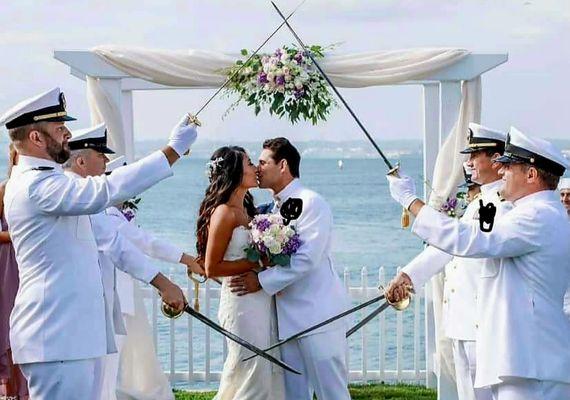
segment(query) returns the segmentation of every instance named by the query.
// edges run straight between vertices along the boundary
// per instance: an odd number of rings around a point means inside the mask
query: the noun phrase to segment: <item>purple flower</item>
[[[284,85],[285,83],[285,77],[283,76],[277,76],[275,82],[278,85]]]
[[[304,96],[305,92],[305,90],[303,89],[295,89],[294,91],[294,95],[296,99],[298,99]]]
[[[276,50],[274,54],[276,57],[280,58],[282,55],[283,54],[281,49],[280,48],[276,49]]]
[[[282,253],[286,255],[291,255],[295,253],[301,245],[302,243],[298,234],[294,234],[288,241],[285,245],[283,249]]]
[[[256,224],[257,229],[258,229],[262,232],[263,232],[268,229],[271,225],[271,223],[270,221],[266,219],[263,219],[256,222]]]
[[[265,84],[269,82],[267,78],[267,75],[263,72],[261,72],[258,77],[258,83],[261,84]]]
[[[122,213],[127,220],[127,221],[131,222],[130,221],[135,218],[135,213],[130,209],[126,209],[122,211]]]
[[[457,205],[458,202],[456,198],[453,198],[448,201],[449,206],[454,209]]]
[[[292,58],[299,64],[301,64],[303,60],[303,53],[301,52],[297,52],[297,54]]]

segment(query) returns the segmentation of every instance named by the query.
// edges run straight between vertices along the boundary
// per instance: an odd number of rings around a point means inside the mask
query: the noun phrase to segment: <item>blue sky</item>
[[[324,44],[341,43],[335,51],[341,53],[429,46],[460,47],[476,52],[508,52],[510,62],[483,76],[483,123],[506,130],[511,124],[537,137],[569,138],[570,114],[568,108],[570,49],[570,3],[566,0],[493,1],[439,0],[377,0],[343,1],[308,0],[291,21],[307,43]],[[89,125],[84,82],[70,75],[66,66],[52,58],[55,49],[85,49],[102,44],[117,44],[169,49],[198,48],[233,52],[243,48],[255,48],[280,21],[268,1],[133,1],[19,1],[3,1],[0,7],[0,49],[3,59],[0,69],[0,112],[22,99],[59,84],[66,93],[69,111],[80,119],[70,127],[79,128]],[[251,110],[242,107],[223,120],[222,115],[230,103],[229,99],[218,99],[203,114],[202,137],[225,141],[260,140],[269,136],[284,135],[296,140],[355,140],[362,136],[344,109],[337,110],[327,123],[316,127],[306,124],[293,125],[267,117],[256,118]],[[421,137],[421,88],[414,86],[341,90],[369,130],[379,140]],[[180,114],[197,109],[212,92],[204,90],[135,93],[135,130],[137,139],[165,138]],[[267,51],[294,41],[288,32],[284,30],[267,45]],[[298,2],[281,0],[277,3],[286,11],[291,10]]]

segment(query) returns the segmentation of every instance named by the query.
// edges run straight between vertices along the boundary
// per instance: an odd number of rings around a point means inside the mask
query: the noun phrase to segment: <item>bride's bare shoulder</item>
[[[214,209],[212,213],[210,223],[213,224],[223,223],[225,225],[237,225],[237,216],[233,208],[225,204],[221,204]]]

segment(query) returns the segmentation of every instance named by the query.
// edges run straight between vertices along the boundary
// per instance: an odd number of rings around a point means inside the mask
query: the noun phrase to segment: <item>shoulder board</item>
[[[31,168],[31,170],[36,171],[50,171],[55,169],[53,167],[45,166],[39,166],[37,167]]]

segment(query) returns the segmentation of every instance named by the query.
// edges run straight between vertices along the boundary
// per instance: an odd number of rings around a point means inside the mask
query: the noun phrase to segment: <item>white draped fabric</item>
[[[481,77],[469,81],[462,82],[462,98],[457,120],[447,137],[438,154],[434,170],[431,195],[429,197],[429,204],[436,209],[440,208],[447,198],[456,194],[458,185],[463,182],[464,177],[462,168],[464,159],[459,152],[467,146],[467,129],[469,122],[479,123],[481,118]],[[455,370],[453,358],[452,341],[444,335],[444,330],[442,318],[444,279],[444,273],[440,273],[431,279],[432,297],[434,311],[437,367],[440,371],[435,371],[439,378],[438,389],[439,398],[452,400],[457,397],[455,382]]]
[[[224,70],[232,65],[239,56],[226,53],[200,50],[188,50],[174,51],[114,46],[99,46],[91,50],[107,62],[130,76],[173,87],[190,87],[213,88],[220,86],[225,80]],[[356,54],[326,56],[320,64],[336,86],[355,88],[382,85],[390,85],[419,80],[457,62],[470,53],[465,49],[429,48],[391,51],[381,51]],[[462,178],[462,160],[458,155],[459,150],[465,145],[468,122],[479,122],[481,100],[480,77],[463,83],[461,103],[457,121],[438,156],[434,175],[433,186],[440,198],[431,197],[430,202],[436,206],[449,195],[454,193],[456,186]],[[87,93],[93,123],[105,122],[108,127],[110,143],[120,155],[125,153],[124,129],[121,114],[121,105],[114,103],[104,80],[88,77]],[[442,358],[440,365],[452,365],[440,371],[453,381],[453,362],[450,350],[446,352],[444,342],[439,341]],[[441,307],[442,285],[434,285],[434,303],[437,324]]]

